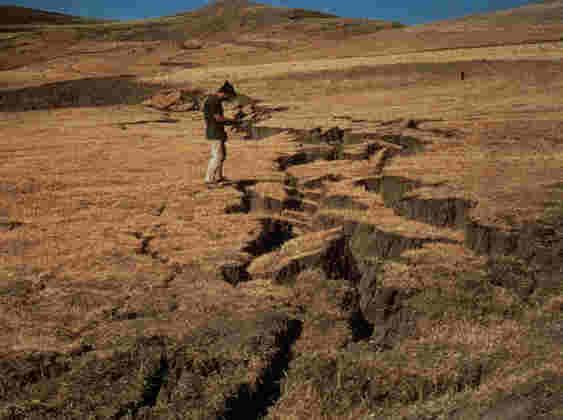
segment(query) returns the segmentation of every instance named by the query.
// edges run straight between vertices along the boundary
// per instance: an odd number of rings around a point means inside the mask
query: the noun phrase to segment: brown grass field
[[[554,419],[563,417],[561,335],[563,231],[563,1],[548,1],[511,10],[410,27],[385,22],[344,19],[308,11],[290,11],[237,1],[171,17],[133,22],[91,22],[18,10],[18,20],[0,24],[0,419],[488,419]],[[203,181],[210,152],[201,111],[161,111],[143,102],[162,89],[198,89],[209,94],[227,79],[263,113],[249,118],[261,135],[230,131],[225,173],[233,182],[208,190]],[[336,125],[345,131],[334,143],[310,130],[320,126],[322,134]],[[236,107],[227,103],[226,114],[233,115]],[[203,48],[187,48],[186,40]],[[256,108],[243,104],[248,115]]]

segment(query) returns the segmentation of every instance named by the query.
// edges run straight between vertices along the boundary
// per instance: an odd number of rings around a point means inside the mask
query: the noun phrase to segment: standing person
[[[226,147],[227,135],[224,126],[236,124],[236,120],[225,118],[222,102],[230,100],[237,95],[234,88],[227,80],[220,89],[216,93],[209,96],[204,105],[203,111],[206,124],[206,137],[211,143],[211,157],[208,166],[205,182],[208,187],[213,187],[226,180],[223,174],[223,164],[226,158]]]

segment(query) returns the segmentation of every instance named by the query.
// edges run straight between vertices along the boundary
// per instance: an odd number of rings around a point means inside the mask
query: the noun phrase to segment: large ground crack
[[[292,225],[285,221],[267,218],[259,220],[262,226],[262,230],[259,236],[245,247],[244,251],[255,257],[271,252],[280,247],[286,242],[294,237]]]
[[[139,412],[145,408],[150,408],[156,405],[159,393],[164,383],[165,383],[169,368],[167,359],[165,355],[161,355],[160,364],[156,370],[147,375],[145,379],[143,391],[140,400],[121,408],[121,410],[113,417],[117,420],[126,417],[134,419],[138,417]]]
[[[263,218],[259,220],[261,227],[261,231],[255,239],[246,244],[242,251],[250,255],[250,259],[245,261],[227,262],[220,267],[221,274],[224,280],[232,285],[236,285],[241,282],[251,280],[251,276],[247,270],[253,259],[272,252],[279,248],[285,243],[295,237],[292,224],[286,221],[273,218]]]
[[[274,405],[281,395],[281,380],[288,369],[292,356],[292,346],[301,334],[302,329],[302,325],[301,321],[295,320],[290,320],[286,334],[278,335],[276,341],[279,347],[270,364],[257,381],[258,385],[254,390],[246,384],[241,387],[237,395],[226,402],[226,409],[224,414],[221,418],[228,420],[246,419],[249,420],[260,419],[266,416],[269,408]]]
[[[468,213],[477,204],[472,201],[457,197],[433,198],[425,198],[415,195],[407,194],[421,187],[436,187],[440,185],[426,185],[419,181],[399,176],[378,176],[357,181],[355,185],[364,187],[368,191],[380,194],[386,207],[392,208],[396,214],[409,219],[440,227],[454,227],[463,229],[468,221]]]

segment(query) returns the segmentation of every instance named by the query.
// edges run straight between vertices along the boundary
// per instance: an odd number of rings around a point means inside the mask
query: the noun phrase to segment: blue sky
[[[304,8],[325,11],[347,17],[362,17],[398,21],[408,24],[424,23],[430,21],[462,16],[469,14],[501,9],[520,6],[531,2],[530,0],[345,0],[262,0],[258,2],[279,6]],[[94,17],[118,19],[130,19],[152,17],[174,14],[200,7],[206,4],[207,0],[163,0],[159,1],[151,0],[0,0],[0,5],[10,4],[66,13],[88,17]]]

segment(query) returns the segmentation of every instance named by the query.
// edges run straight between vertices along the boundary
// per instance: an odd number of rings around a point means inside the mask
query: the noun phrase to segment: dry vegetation
[[[210,6],[193,13],[141,22],[48,26],[42,22],[29,30],[6,28],[0,60],[0,385],[0,419],[101,418],[433,419],[556,418],[561,417],[561,280],[563,200],[562,1],[552,1],[505,12],[407,28],[381,29],[382,22],[361,23],[301,10],[271,9],[245,2]],[[225,171],[232,183],[210,190],[202,184],[209,154],[201,112],[164,112],[141,105],[159,89],[181,87],[210,92],[228,77],[243,94],[244,110],[270,129],[268,138],[246,139],[245,132],[231,132]],[[200,48],[194,37],[205,27],[214,35]],[[242,28],[235,39],[224,38],[231,24]],[[324,130],[337,125],[346,130],[332,138]]]

